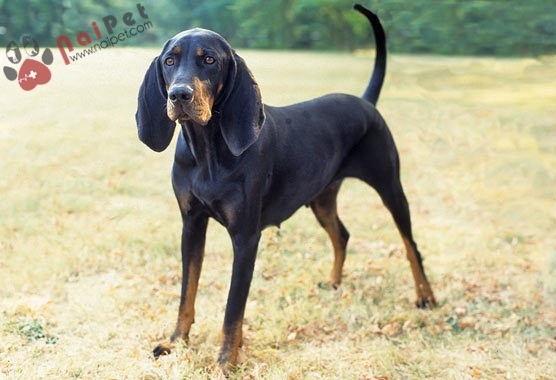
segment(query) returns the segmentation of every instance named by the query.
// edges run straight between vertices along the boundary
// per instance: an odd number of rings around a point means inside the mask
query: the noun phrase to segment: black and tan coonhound
[[[139,92],[136,119],[140,140],[156,151],[163,151],[170,144],[177,121],[181,125],[172,173],[172,181],[183,221],[181,248],[183,269],[182,288],[177,325],[169,343],[157,346],[154,350],[155,357],[170,352],[171,344],[178,338],[187,339],[194,317],[194,305],[204,254],[206,228],[210,216],[227,228],[233,244],[233,268],[223,326],[223,336],[218,361],[221,368],[226,371],[237,362],[238,349],[242,344],[242,325],[261,232],[266,226],[279,225],[303,205],[310,205],[318,221],[327,232],[332,242],[335,257],[330,281],[334,287],[340,285],[349,234],[337,214],[336,198],[343,179],[350,176],[361,179],[376,190],[393,217],[403,240],[415,282],[418,307],[434,306],[436,302],[424,272],[421,257],[412,235],[409,207],[400,182],[398,153],[387,125],[375,107],[385,74],[386,62],[386,44],[384,31],[377,17],[363,6],[355,5],[356,9],[367,17],[375,33],[376,49],[375,68],[369,84],[362,98],[343,94],[331,94],[305,102],[284,107],[271,107],[262,103],[258,85],[244,62],[221,36],[214,32],[202,29],[185,30],[166,42],[161,53],[150,65]]]

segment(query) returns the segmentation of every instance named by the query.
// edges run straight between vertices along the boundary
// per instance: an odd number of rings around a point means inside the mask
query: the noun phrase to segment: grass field
[[[340,214],[351,233],[343,286],[335,291],[317,286],[327,276],[333,262],[328,240],[308,209],[302,209],[280,228],[264,231],[244,324],[246,341],[242,363],[232,379],[551,379],[556,378],[556,58],[499,60],[495,59],[391,56],[379,107],[393,131],[402,158],[402,178],[411,207],[415,234],[440,306],[433,310],[415,310],[411,273],[393,222],[374,192],[356,181],[347,181],[340,195]],[[202,379],[213,376],[232,258],[228,235],[218,224],[211,224],[190,346],[181,345],[170,355],[155,362],[150,350],[173,330],[178,307],[181,269],[179,250],[180,219],[169,179],[173,148],[159,155],[150,151],[137,140],[134,117],[138,87],[156,50],[107,50],[67,66],[55,59],[51,82],[28,93],[2,77],[0,99],[0,379],[82,378],[87,379]],[[245,51],[241,52],[258,79],[266,104],[281,105],[332,92],[362,93],[371,71],[371,56],[360,55]]]

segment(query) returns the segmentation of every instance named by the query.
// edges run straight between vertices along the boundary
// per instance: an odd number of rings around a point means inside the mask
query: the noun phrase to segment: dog
[[[204,254],[206,229],[209,218],[213,218],[227,229],[233,245],[232,277],[226,306],[218,364],[225,373],[237,364],[238,349],[242,344],[242,325],[261,232],[266,226],[278,226],[302,206],[310,206],[320,224],[330,237],[335,255],[330,281],[334,288],[340,285],[349,233],[338,216],[336,200],[343,178],[356,177],[374,188],[392,215],[403,240],[414,279],[417,294],[416,307],[423,308],[437,304],[423,268],[421,256],[413,239],[409,207],[400,181],[398,153],[392,136],[385,122],[375,107],[385,75],[386,65],[386,37],[378,16],[359,4],[354,8],[367,17],[375,34],[376,52],[374,72],[362,97],[340,94],[333,94],[285,107],[274,107],[263,104],[258,85],[244,61],[219,34],[208,30],[196,29],[184,31],[166,42],[160,55],[151,62],[139,91],[136,117],[139,139],[153,150],[159,152],[167,148],[173,138],[176,122],[180,127],[172,172],[172,183],[183,221],[181,247],[183,271],[181,296],[176,328],[168,343],[158,345],[153,351],[155,357],[170,353],[174,341],[179,338],[187,340],[194,317],[194,306]]]

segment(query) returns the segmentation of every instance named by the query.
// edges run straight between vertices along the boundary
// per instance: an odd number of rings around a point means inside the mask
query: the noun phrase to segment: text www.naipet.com
[[[102,32],[96,22],[92,22],[91,26],[93,27],[94,34],[101,42],[97,43],[81,52],[70,55],[68,59],[66,48],[70,53],[74,50],[72,42],[68,36],[62,35],[57,38],[56,43],[66,65],[70,64],[70,58],[72,62],[95,53],[99,50],[114,46],[119,42],[137,35],[144,32],[153,27],[152,21],[148,21],[143,24],[136,24],[135,17],[140,16],[144,21],[150,17],[145,13],[145,9],[140,3],[136,3],[136,13],[132,12],[127,12],[119,19],[127,26],[133,26],[132,28],[124,30],[124,32],[114,35],[114,29],[118,23],[118,19],[112,15],[107,15],[102,19],[106,30],[110,36],[103,40]],[[83,31],[76,35],[75,41],[81,46],[92,45],[91,37],[87,32]]]
[[[130,29],[118,34],[118,36],[112,36],[96,44],[89,48],[84,49],[82,52],[77,52],[73,55],[69,55],[69,59],[73,62],[77,61],[79,59],[95,53],[100,50],[116,46],[117,43],[125,41],[125,40],[142,33],[153,27],[153,23],[149,21],[144,24]]]

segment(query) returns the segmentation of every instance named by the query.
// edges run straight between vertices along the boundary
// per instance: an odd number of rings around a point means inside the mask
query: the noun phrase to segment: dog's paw
[[[161,356],[168,355],[170,354],[173,348],[171,344],[160,344],[153,349],[153,354],[155,358],[156,359],[157,359]]]
[[[334,283],[330,281],[322,281],[317,283],[318,288],[324,290],[337,290],[340,286],[340,284],[338,283]]]
[[[433,294],[430,294],[432,295],[418,297],[415,303],[416,307],[420,309],[431,308],[431,309],[437,306],[437,303]]]
[[[320,289],[327,290],[336,290],[340,288],[342,280],[342,277],[334,274],[335,273],[331,273],[330,278],[328,281],[322,281],[317,284]]]
[[[13,67],[5,66],[3,69],[5,75],[8,80],[13,81],[17,79],[20,86],[23,90],[28,91],[32,90],[38,85],[42,85],[48,83],[51,78],[51,73],[48,67],[53,61],[53,55],[50,49],[46,48],[41,57],[42,62],[29,58],[25,59],[18,72]],[[6,55],[8,59],[12,64],[16,65],[20,63],[22,59],[22,53],[16,42],[12,41],[8,45],[6,49]],[[29,57],[36,57],[40,51],[39,45],[35,39],[29,36],[23,36],[22,41],[24,50]]]

